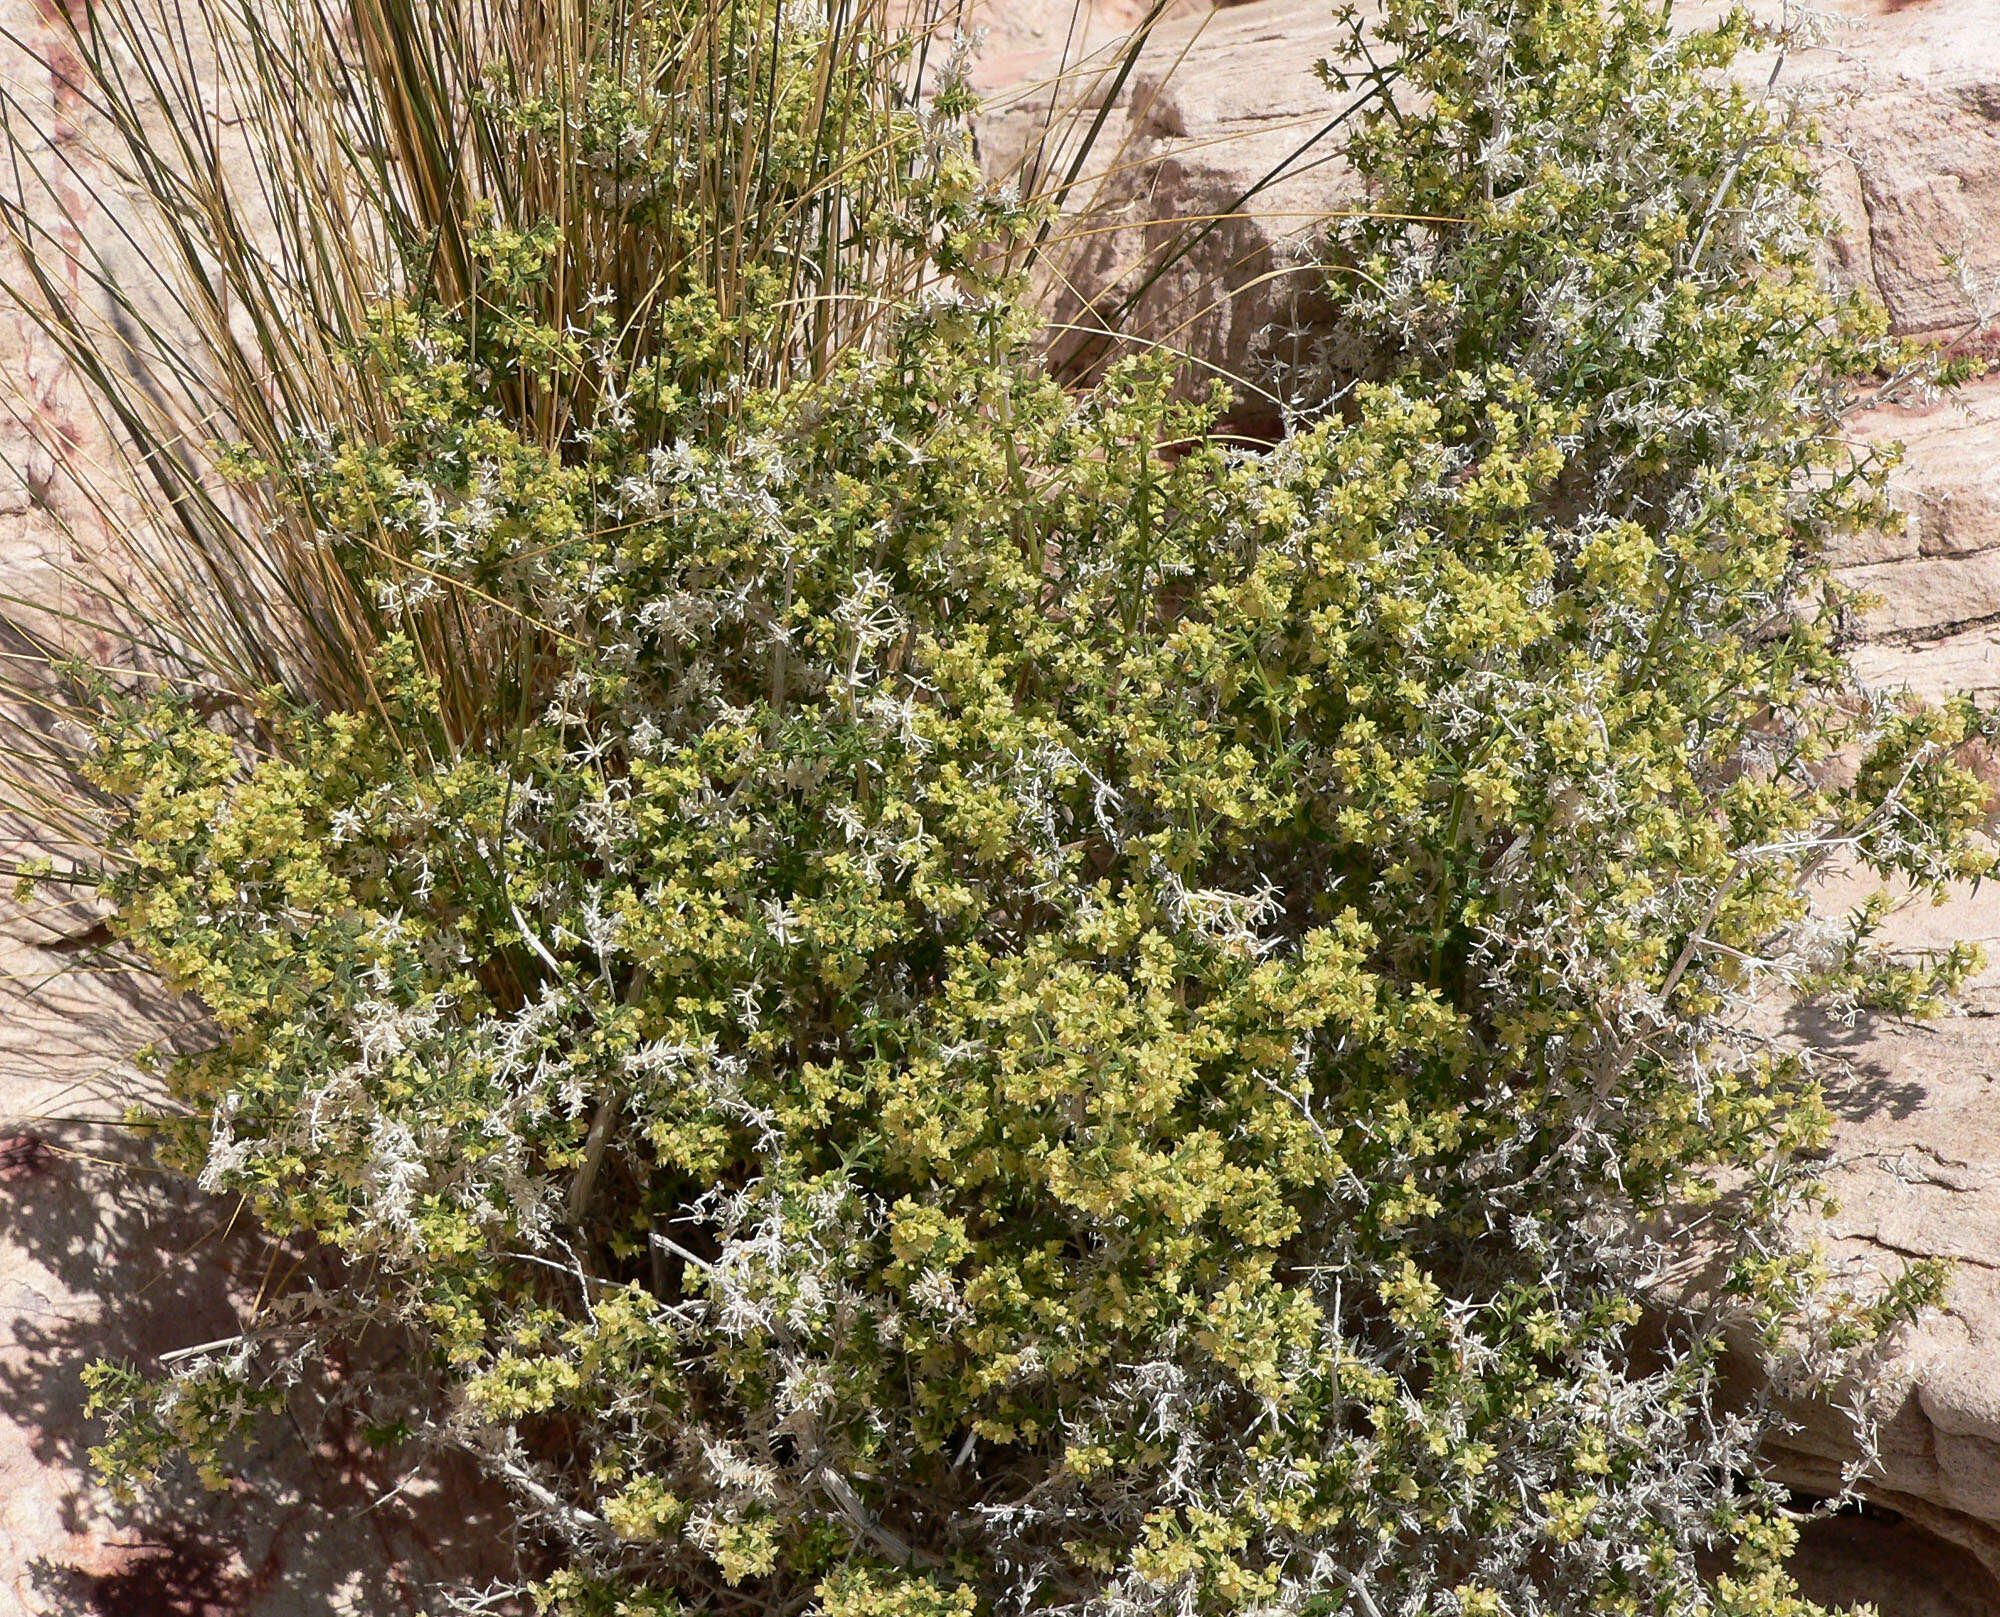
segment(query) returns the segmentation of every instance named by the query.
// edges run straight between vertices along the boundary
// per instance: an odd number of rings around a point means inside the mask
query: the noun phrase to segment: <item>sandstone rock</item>
[[[1786,1012],[1782,1034],[1810,1050],[1837,1118],[1832,1183],[1840,1205],[1818,1233],[1835,1263],[1864,1286],[1913,1258],[1945,1258],[1955,1265],[1946,1308],[1901,1333],[1876,1366],[1870,1404],[1881,1423],[1879,1464],[1864,1486],[1869,1498],[1899,1514],[1906,1527],[1954,1545],[1993,1578],[2000,1578],[2000,960],[1975,977],[1963,1002],[1937,1022],[1860,1017],[1848,1024],[1814,1012]],[[2000,957],[2000,908],[1985,890],[1960,890],[1941,905],[1902,894],[1884,927],[1884,942],[1916,955],[1971,940]],[[1816,1405],[1793,1411],[1801,1426],[1769,1454],[1781,1478],[1811,1493],[1832,1493],[1857,1444],[1847,1417],[1830,1407]],[[1963,1571],[1906,1589],[1903,1600],[1959,1598],[1970,1585],[1989,1603],[2000,1599],[2000,1584],[1970,1584]],[[1873,882],[1854,873],[1834,873],[1816,896],[1830,914],[1861,899]],[[1850,1552],[1884,1539],[1874,1529],[1841,1529]]]
[[[1924,1530],[1909,1518],[1878,1509],[1865,1514],[1843,1514],[1806,1526],[1793,1568],[1806,1597],[1836,1608],[1869,1601],[1883,1617],[2000,1617],[2000,1586],[1977,1558],[1958,1545]]]
[[[1209,12],[1192,0],[1154,30],[1065,201],[1066,220],[1039,268],[1052,295],[1056,363],[1087,367],[1106,356],[1105,328],[1189,355],[1200,370],[1230,379],[1252,414],[1274,422],[1280,401],[1266,389],[1275,354],[1313,323],[1313,277],[1295,262],[1294,248],[1351,184],[1351,176],[1332,156],[1339,102],[1318,78],[1315,64],[1337,52],[1348,34],[1319,0],[1266,0]],[[1030,172],[1048,192],[1067,176],[1078,140],[1116,85],[1115,50],[1102,47],[1061,77],[1060,35],[1052,23],[1037,37],[1058,40],[1015,89],[992,89],[978,133],[989,173]],[[1019,51],[981,64],[984,82],[1024,64]]]
[[[1879,537],[1876,549],[1841,558],[1852,562],[1889,561],[1972,554],[2000,545],[2000,378],[1987,377],[1943,398],[1885,406],[1857,417],[1852,433],[1857,442],[1873,446],[1901,445],[1903,460],[1891,477],[1892,495],[1907,517],[1906,524]]]
[[[1913,645],[1894,643],[1863,644],[1854,648],[1849,657],[1860,679],[1879,689],[1905,688],[1933,702],[1966,692],[1983,700],[2000,696],[2000,625],[1983,624]]]
[[[1961,336],[1993,322],[2000,305],[2000,71],[2000,8],[1990,0],[1837,0],[1817,10],[1818,48],[1794,52],[1778,81],[1804,94],[1819,123],[1832,167],[1828,191],[1849,227],[1835,254],[1843,275],[1876,288],[1898,331]]]
[[[2000,1129],[2000,969],[1987,969],[1958,1013],[1932,1024],[1802,1019],[1793,1031],[1820,1054],[1838,1111],[1836,1188],[1843,1206],[1826,1231],[1837,1257],[1884,1273],[1904,1257],[1947,1256],[1957,1265],[1946,1311],[1905,1334],[1881,1367],[1882,1465],[1867,1491],[1902,1514],[1898,1532],[1929,1533],[1993,1575],[2000,1567]],[[1962,337],[1991,323],[2000,256],[1993,201],[2000,182],[2000,6],[1932,3],[1842,7],[1823,49],[1786,66],[1817,102],[1830,147],[1829,193],[1850,227],[1834,258],[1842,276],[1877,289],[1899,330]],[[1880,409],[1855,423],[1861,442],[1902,441],[1906,457],[1890,483],[1905,524],[1855,544],[1839,557],[1842,581],[1882,597],[1852,658],[1863,681],[1932,697],[2000,694],[2000,387],[1988,379],[1952,399]],[[1810,1574],[1824,1545],[1835,1541],[1852,1569],[1839,1588],[1896,1610],[1989,1610],[2000,1596],[1958,1562],[1904,1552],[1876,1525],[1824,1526],[1798,1564]],[[1893,946],[1922,951],[1973,940],[2000,956],[2000,896],[1990,884],[1938,906],[1902,900],[1886,928]],[[1853,1440],[1843,1422],[1822,1410],[1772,1458],[1801,1486],[1828,1489]],[[1859,898],[1862,884],[1835,879],[1829,901]]]
[[[1905,1332],[1881,1367],[1874,1402],[1883,1419],[1880,1468],[1867,1484],[1868,1493],[1970,1549],[1990,1570],[2000,1568],[2000,1365],[2000,1145],[1991,1121],[2000,1091],[2000,1035],[1994,1032],[1990,987],[1964,1016],[1924,1027],[1862,1021],[1850,1028],[1806,1018],[1794,1029],[1817,1047],[1841,1123],[1834,1180],[1841,1205],[1825,1231],[1832,1254],[1863,1270],[1887,1271],[1906,1258],[1945,1257],[1957,1265],[1947,1309]],[[1810,1489],[1829,1491],[1840,1462],[1853,1452],[1852,1433],[1836,1413],[1821,1408],[1772,1455],[1785,1479]]]
[[[1890,495],[1903,520],[1878,533],[1848,539],[1836,557],[1838,577],[1847,588],[1875,596],[1880,603],[1860,615],[1857,627],[1869,642],[1857,654],[1858,671],[1872,685],[1909,685],[1934,698],[1961,689],[1990,689],[1981,667],[1988,634],[2000,620],[2000,381],[1989,377],[1946,399],[1877,408],[1857,418],[1851,431],[1857,443],[1885,448],[1900,443],[1904,458],[1890,478]]]
[[[1087,94],[1083,86],[1129,36],[1143,25],[1153,6],[1146,0],[978,0],[953,27],[967,31],[978,44],[971,76],[975,85],[1005,106],[1023,105],[1043,97],[1060,75],[1069,79],[1070,99]],[[1170,24],[1197,19],[1214,8],[1208,0],[1167,0],[1155,22]]]
[[[1873,599],[1863,618],[1864,631],[1872,638],[1926,639],[1947,637],[2000,616],[2000,549],[1963,555],[1912,558],[1906,561],[1839,569],[1835,575],[1846,588]]]

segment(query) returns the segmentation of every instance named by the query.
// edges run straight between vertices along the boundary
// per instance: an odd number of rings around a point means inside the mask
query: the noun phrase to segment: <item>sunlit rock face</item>
[[[991,0],[973,79],[986,97],[976,136],[987,173],[1062,198],[1066,220],[1035,267],[1051,316],[1050,350],[1054,362],[1080,375],[1115,351],[1107,331],[1120,333],[1119,351],[1160,345],[1189,359],[1192,377],[1224,377],[1239,395],[1238,422],[1275,433],[1282,413],[1283,376],[1329,335],[1315,280],[1300,254],[1318,220],[1353,193],[1352,173],[1338,160],[1343,102],[1324,85],[1317,67],[1347,43],[1348,31],[1319,0],[1275,0],[1211,9],[1199,0],[1175,0],[1129,65],[1123,48],[1132,8],[1120,5],[1073,12],[1069,5]]]

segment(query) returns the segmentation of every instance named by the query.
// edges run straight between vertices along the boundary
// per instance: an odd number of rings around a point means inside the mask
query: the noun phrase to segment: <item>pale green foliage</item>
[[[546,319],[565,233],[473,221],[464,296],[389,300],[340,362],[375,410],[230,459],[248,494],[306,523],[385,624],[351,706],[273,686],[236,729],[187,701],[100,700],[91,773],[107,800],[121,933],[215,1019],[216,1047],[175,1070],[187,1167],[347,1259],[347,1291],[277,1299],[249,1339],[285,1365],[367,1321],[409,1331],[438,1401],[382,1413],[485,1455],[561,1560],[540,1596],[551,1611],[952,1612],[1787,1613],[1789,1524],[1753,1472],[1758,1420],[1723,1407],[1717,1355],[1733,1330],[1824,1376],[1937,1280],[1920,1274],[1875,1306],[1816,1294],[1814,1261],[1784,1241],[1826,1119],[1797,1069],[1732,1022],[1751,976],[1920,1005],[1968,962],[1892,971],[1807,912],[1799,884],[1834,853],[1933,884],[1980,872],[1981,789],[1950,761],[1980,717],[1852,700],[1815,595],[1827,536],[1880,514],[1836,435],[1841,384],[1886,351],[1813,275],[1807,173],[1792,137],[1714,75],[1734,36],[1676,41],[1641,3],[1406,4],[1381,24],[1404,81],[1350,148],[1385,218],[1344,227],[1330,247],[1346,345],[1370,376],[1314,406],[1269,453],[1227,450],[1160,360],[1068,392],[1026,363],[1033,322],[997,269],[1031,217],[977,193],[939,124],[894,124],[879,161],[908,187],[899,240],[944,244],[931,284],[814,373],[738,371],[701,316],[701,292]],[[534,638],[481,723],[439,698],[437,614]],[[1677,1241],[1703,1240],[1723,1261],[1685,1308],[1645,1288]],[[754,345],[783,324],[783,290],[751,282],[734,331]],[[203,1362],[170,1386],[182,1440],[213,1435],[186,1410],[223,1384]],[[144,1390],[130,1385],[118,1460],[152,1464]],[[519,410],[548,394],[590,401],[558,443]],[[1820,767],[1844,746],[1862,757],[1852,788]]]

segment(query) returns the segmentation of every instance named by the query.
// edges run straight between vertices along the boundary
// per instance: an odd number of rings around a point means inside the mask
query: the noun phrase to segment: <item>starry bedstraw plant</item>
[[[1798,1062],[1746,1030],[1746,996],[1779,988],[1925,1009],[1971,962],[1891,965],[1800,896],[1828,860],[1861,861],[1927,889],[1981,872],[1982,788],[1952,760],[1984,720],[1852,693],[1833,640],[1826,543],[1884,513],[1837,434],[1848,380],[1899,361],[1866,313],[1820,289],[1805,135],[1722,76],[1742,30],[1679,36],[1639,0],[1391,1],[1373,28],[1396,83],[1348,147],[1374,212],[1327,237],[1340,374],[1294,376],[1295,430],[1268,452],[1233,449],[1163,357],[1066,389],[1031,365],[1035,315],[1008,269],[1039,215],[974,181],[955,81],[925,111],[853,85],[848,170],[876,204],[839,212],[842,263],[904,266],[839,343],[803,315],[825,269],[746,269],[724,310],[699,250],[659,277],[588,282],[575,263],[604,226],[725,242],[734,202],[697,186],[657,217],[645,202],[691,159],[650,121],[677,24],[614,12],[558,102],[492,87],[502,127],[639,163],[532,216],[469,209],[449,282],[412,276],[356,316],[318,396],[368,402],[226,448],[214,467],[267,525],[304,535],[366,627],[344,692],[281,662],[222,707],[193,688],[143,698],[76,667],[118,935],[212,1018],[213,1046],[172,1069],[178,1158],[206,1187],[246,1197],[273,1234],[338,1253],[340,1281],[268,1298],[239,1341],[174,1368],[101,1371],[105,1465],[134,1486],[177,1445],[207,1463],[263,1396],[348,1333],[393,1324],[429,1387],[378,1422],[483,1457],[550,1558],[532,1596],[549,1613],[1294,1613],[1777,1617],[1802,1610],[1780,1565],[1794,1528],[1754,1460],[1773,1406],[1727,1396],[1724,1349],[1751,1346],[1803,1397],[1939,1284],[1931,1270],[1850,1298],[1785,1231],[1810,1211],[1827,1118]],[[744,105],[778,166],[833,114],[808,79],[822,33],[867,20],[743,4],[701,49],[765,51]],[[482,688],[439,649],[506,644],[505,680]]]

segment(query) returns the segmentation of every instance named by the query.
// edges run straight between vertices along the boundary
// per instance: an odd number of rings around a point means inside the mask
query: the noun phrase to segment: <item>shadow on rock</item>
[[[1810,1047],[1819,1055],[1822,1089],[1829,1109],[1838,1117],[1852,1122],[1885,1114],[1896,1121],[1907,1119],[1921,1107],[1928,1091],[1920,1083],[1893,1077],[1891,1067],[1876,1052],[1876,1043],[1884,1031],[1884,1019],[1864,1012],[1848,1019],[1813,1006],[1795,1005],[1784,1014],[1786,1034]]]
[[[1890,1510],[1872,1508],[1820,1518],[1805,1525],[1790,1567],[1806,1598],[1841,1609],[1861,1602],[1871,1603],[1885,1617],[2000,1617],[2000,1585],[1972,1554],[1925,1531]]]
[[[108,1548],[102,1558],[108,1569],[91,1571],[82,1566],[40,1563],[34,1568],[37,1584],[55,1599],[57,1609],[88,1611],[102,1617],[236,1617],[258,1591],[258,1580],[240,1574],[232,1548],[190,1532],[181,1532],[168,1539]]]
[[[205,1196],[152,1162],[148,1129],[109,1122],[136,1093],[126,1055],[149,1040],[187,1038],[186,1018],[96,947],[69,958],[20,944],[0,953],[0,1304],[7,1321],[0,1351],[0,1561],[12,1562],[20,1595],[32,1609],[110,1617],[304,1617],[430,1612],[442,1586],[504,1577],[515,1563],[504,1503],[469,1470],[375,1451],[361,1437],[350,1394],[409,1373],[406,1353],[393,1341],[370,1343],[365,1363],[339,1363],[258,1428],[226,1491],[207,1490],[185,1465],[170,1469],[136,1506],[120,1507],[92,1478],[88,1450],[103,1434],[85,1413],[82,1371],[103,1358],[159,1374],[164,1353],[236,1335],[265,1291],[311,1259],[273,1246],[236,1204]]]

